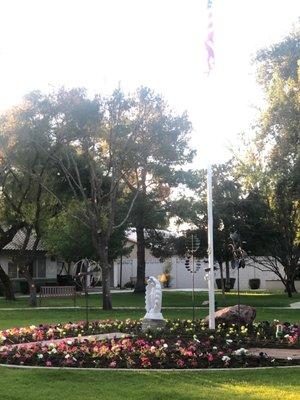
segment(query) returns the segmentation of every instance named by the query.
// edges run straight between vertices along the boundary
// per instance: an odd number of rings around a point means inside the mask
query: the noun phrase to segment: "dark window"
[[[38,278],[45,278],[46,276],[46,258],[44,257],[39,257],[34,261],[33,276],[33,277]]]

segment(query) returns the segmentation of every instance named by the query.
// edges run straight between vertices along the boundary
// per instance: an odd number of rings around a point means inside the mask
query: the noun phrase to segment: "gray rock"
[[[216,324],[221,323],[235,323],[239,322],[242,324],[251,324],[254,320],[256,316],[256,311],[253,307],[245,305],[236,305],[228,307],[218,310],[215,314],[215,318]],[[205,324],[209,322],[209,315],[204,320]]]

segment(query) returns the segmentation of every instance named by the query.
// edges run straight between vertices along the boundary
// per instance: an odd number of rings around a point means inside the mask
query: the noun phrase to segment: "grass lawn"
[[[280,293],[252,292],[243,292],[241,295],[241,303],[251,305],[257,308],[257,320],[270,320],[277,319],[284,322],[288,321],[296,323],[300,323],[300,309],[274,309],[271,307],[287,307],[291,302],[300,301],[300,294],[295,294],[293,298],[289,299],[286,294]],[[0,310],[0,329],[34,324],[60,322],[77,321],[85,319],[85,310],[72,308],[68,309],[58,309],[50,310],[46,309],[18,310]],[[89,311],[90,319],[97,319],[116,318],[121,319],[132,318],[136,319],[144,316],[144,295],[131,293],[116,293],[112,294],[114,307],[141,307],[137,310],[124,309],[106,312],[100,309],[93,309]],[[173,309],[163,310],[163,315],[167,318],[183,318],[188,319],[192,317],[192,309],[176,309],[176,307],[191,307],[191,292],[163,292],[163,306],[168,307],[174,307]],[[28,298],[20,298],[13,302],[7,302],[3,299],[0,300],[0,308],[23,308],[28,307]],[[216,295],[218,306],[232,305],[237,304],[237,293],[233,292],[226,295],[226,299],[222,299],[222,295],[218,292]],[[72,307],[73,303],[71,299],[47,299],[43,302],[45,306],[65,307],[69,306]],[[91,294],[89,297],[89,303],[91,307],[98,307],[101,303],[101,299],[99,294]],[[196,304],[199,306],[208,296],[207,292],[198,292],[196,295]],[[198,309],[196,312],[196,317],[201,318],[207,315],[208,309]],[[85,302],[84,298],[79,296],[77,305],[84,306]]]
[[[0,329],[24,326],[34,324],[60,322],[73,322],[85,319],[85,311],[82,309],[78,310],[74,309],[56,309],[52,310],[42,309],[35,309],[37,310],[0,311]],[[265,307],[267,308],[257,308],[257,320],[270,320],[277,319],[284,322],[287,321],[296,323],[300,323],[300,309],[274,309]],[[131,318],[132,319],[138,319],[143,317],[145,313],[143,310],[118,310],[110,311],[96,310],[94,309],[89,312],[90,319],[104,319],[108,318],[121,319]],[[163,313],[164,317],[169,319],[173,318],[192,319],[192,310],[173,309],[171,310],[164,310]],[[208,310],[203,309],[199,310],[196,310],[196,318],[201,318],[207,315]]]
[[[300,301],[300,293],[296,293],[291,299],[284,293],[254,292],[241,292],[240,298],[241,304],[245,304],[257,307],[288,307],[290,303]],[[139,307],[144,308],[144,294],[126,293],[112,293],[112,301],[114,307]],[[192,303],[191,292],[163,292],[163,307],[191,307]],[[216,291],[216,300],[219,307],[228,306],[237,304],[237,291],[227,293],[224,300],[220,291]],[[0,308],[23,307],[28,307],[28,299],[24,298],[19,298],[13,302],[6,302],[2,297],[0,300]],[[43,301],[42,306],[73,306],[73,299],[47,299]],[[96,307],[101,306],[102,302],[101,295],[97,294],[89,294],[89,301],[90,305]],[[196,292],[195,298],[196,300],[196,306],[201,306],[202,302],[208,299],[208,292]],[[84,306],[85,300],[83,296],[78,295],[77,305]]]
[[[160,372],[156,373],[146,372],[135,373],[131,372],[52,371],[48,370],[9,370],[1,367],[0,374],[1,400],[38,400],[42,399],[61,400],[99,400],[103,399],[118,400],[142,399],[147,400],[164,400],[168,398],[175,400],[193,399],[218,400],[243,400],[247,398],[251,400],[277,400],[281,399],[290,400],[300,400],[300,388],[299,369],[281,369],[253,371],[233,371],[173,372]]]

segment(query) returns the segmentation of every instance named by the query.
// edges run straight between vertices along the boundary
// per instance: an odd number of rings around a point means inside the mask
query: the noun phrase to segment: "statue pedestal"
[[[142,331],[155,331],[160,330],[165,328],[166,322],[164,319],[156,319],[144,318],[142,321]]]

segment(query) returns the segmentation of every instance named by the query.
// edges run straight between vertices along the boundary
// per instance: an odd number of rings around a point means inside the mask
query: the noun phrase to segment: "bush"
[[[255,290],[260,288],[260,279],[256,278],[252,278],[254,279],[249,279],[249,285],[250,289]]]
[[[123,285],[123,288],[126,289],[133,289],[134,287],[135,286],[133,282],[129,281]]]
[[[57,275],[57,280],[58,286],[73,286],[74,284],[74,280],[72,276],[73,275]]]
[[[25,294],[29,294],[29,286],[27,281],[23,280],[21,280],[20,283],[20,289],[21,293],[27,295]]]
[[[217,278],[216,281],[217,287],[218,289],[222,289],[221,278]],[[233,278],[230,278],[230,289],[233,289],[234,288],[235,280],[237,279]],[[223,280],[225,289],[226,291],[226,280],[224,277]]]

